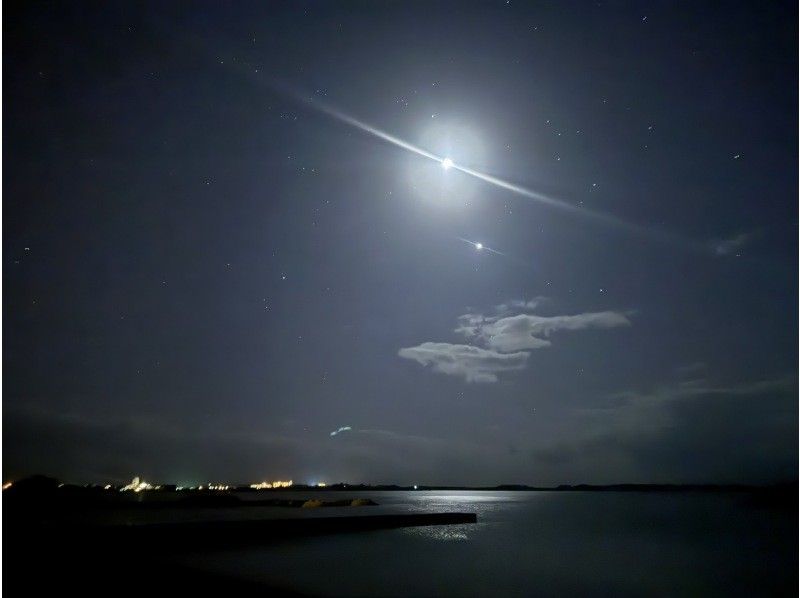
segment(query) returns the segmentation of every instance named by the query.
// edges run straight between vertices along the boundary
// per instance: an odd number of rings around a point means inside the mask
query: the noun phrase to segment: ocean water
[[[262,582],[272,587],[311,595],[342,596],[751,596],[797,595],[798,525],[796,507],[755,506],[746,494],[595,492],[521,492],[421,491],[417,492],[317,493],[313,496],[327,499],[369,497],[380,503],[380,507],[304,509],[302,516],[421,511],[462,511],[478,513],[478,524],[410,528],[303,538],[251,548],[175,557],[181,565],[241,580]],[[273,516],[275,509],[254,508],[231,511],[226,517]],[[298,509],[277,509],[285,514],[298,516]]]

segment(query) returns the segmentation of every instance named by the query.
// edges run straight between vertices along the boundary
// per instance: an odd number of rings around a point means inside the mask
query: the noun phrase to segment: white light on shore
[[[138,477],[134,477],[131,483],[121,488],[120,491],[124,492],[129,491],[140,492],[144,490],[151,490],[155,488],[152,485],[143,480]]]
[[[278,480],[270,482],[266,481],[250,485],[250,488],[258,490],[269,489],[282,488],[291,487],[293,484],[293,480],[283,481]]]

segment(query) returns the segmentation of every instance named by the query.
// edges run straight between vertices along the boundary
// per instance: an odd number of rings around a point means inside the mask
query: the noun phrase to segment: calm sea
[[[577,492],[516,492],[423,491],[417,492],[317,493],[313,496],[328,499],[365,496],[375,499],[382,506],[358,508],[357,513],[425,511],[465,511],[478,513],[477,525],[414,528],[314,537],[281,542],[260,547],[179,557],[182,564],[238,579],[256,581],[310,595],[353,596],[748,596],[797,595],[798,523],[794,505],[782,508],[754,505],[745,494]],[[296,509],[256,508],[217,511],[217,518],[299,515]],[[303,509],[304,517],[356,512],[352,508]],[[294,493],[281,493],[282,497],[303,497]]]

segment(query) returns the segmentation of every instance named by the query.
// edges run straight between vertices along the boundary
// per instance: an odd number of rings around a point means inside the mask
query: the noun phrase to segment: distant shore
[[[565,484],[554,486],[543,486],[520,484],[502,484],[493,486],[366,484],[338,483],[326,485],[289,484],[278,487],[257,488],[247,484],[216,486],[183,487],[172,484],[164,484],[128,492],[131,486],[89,484],[83,485],[62,483],[54,478],[37,475],[9,484],[5,497],[19,493],[29,493],[38,494],[56,492],[61,495],[82,494],[93,492],[123,491],[122,494],[136,495],[164,493],[175,493],[185,495],[196,495],[201,494],[222,496],[232,493],[258,493],[354,491],[380,492],[385,491],[531,491],[566,492],[574,491],[613,492],[773,492],[798,491],[798,480],[772,484],[666,484],[644,483],[588,484]]]

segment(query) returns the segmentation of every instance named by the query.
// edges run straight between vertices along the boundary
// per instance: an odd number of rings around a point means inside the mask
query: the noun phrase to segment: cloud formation
[[[450,375],[463,376],[467,382],[497,382],[497,372],[519,370],[525,367],[529,354],[525,352],[502,353],[469,345],[445,343],[426,342],[417,346],[399,349],[398,355],[403,358],[413,360],[424,366],[430,366],[433,371]]]
[[[699,384],[690,386],[677,382],[648,391],[629,390],[609,397],[605,405],[577,412],[579,419],[574,433],[555,443],[535,448],[531,455],[538,477],[564,484],[578,478],[587,483],[609,483],[619,481],[662,483],[740,483],[744,481],[771,483],[796,478],[797,416],[797,382],[794,377],[728,385]],[[741,439],[759,439],[752,443]]]
[[[503,424],[495,433],[462,434],[457,427],[434,434],[422,429],[353,429],[343,443],[314,434],[298,435],[263,429],[260,419],[234,428],[194,426],[184,420],[121,415],[93,416],[38,409],[5,407],[5,474],[11,480],[39,472],[77,483],[126,482],[135,474],[160,483],[198,484],[214,478],[241,484],[274,476],[316,481],[323,471],[328,481],[443,485],[519,483],[546,485],[585,483],[769,483],[797,480],[797,377],[793,374],[784,378],[686,387],[676,380],[644,390],[637,388],[592,399],[587,408],[577,408],[547,420],[539,433]],[[43,436],[54,440],[43,444]]]
[[[622,313],[610,311],[554,316],[542,316],[526,313],[509,314],[509,310],[524,311],[534,310],[544,299],[539,297],[529,301],[512,301],[496,306],[497,315],[486,316],[480,313],[469,313],[458,316],[458,327],[453,331],[465,337],[469,344],[458,344],[435,342],[426,342],[419,345],[400,349],[398,355],[402,358],[413,360],[426,367],[430,366],[433,371],[450,375],[461,376],[468,382],[496,382],[498,372],[525,369],[529,355],[528,351],[551,346],[551,334],[561,330],[606,329],[630,325],[630,320]]]
[[[3,414],[8,429],[4,430],[4,475],[13,480],[40,472],[73,483],[126,483],[136,474],[154,482],[194,485],[215,479],[234,484],[250,483],[273,477],[309,481],[320,479],[322,471],[329,482],[458,485],[470,480],[477,484],[496,484],[517,478],[503,467],[501,450],[466,438],[441,438],[399,430],[355,429],[349,431],[347,442],[332,442],[324,436],[288,434],[262,428],[259,421],[252,421],[250,426],[229,428],[193,426],[181,419],[171,422],[164,419],[122,415],[92,416],[31,408],[6,408]],[[53,438],[54,442],[41,442],[42,437]]]
[[[329,436],[333,437],[341,433],[346,431],[350,431],[352,428],[349,426],[342,426],[344,427],[339,427],[338,429],[331,432]]]
[[[752,239],[754,233],[741,233],[726,239],[716,240],[712,242],[712,248],[716,256],[727,256],[733,254],[738,254],[741,249]]]
[[[460,326],[454,330],[467,338],[479,340],[490,348],[502,352],[538,349],[549,346],[552,342],[547,338],[555,332],[562,330],[579,330],[593,328],[605,329],[630,325],[629,319],[622,313],[607,311],[570,315],[546,317],[529,314],[520,314],[513,316],[497,318],[476,317],[475,313],[459,317]]]
[[[521,300],[517,299],[508,301],[494,306],[497,313],[501,315],[505,315],[517,311],[533,311],[544,304],[549,301],[549,298],[542,296],[537,296],[529,300]]]

